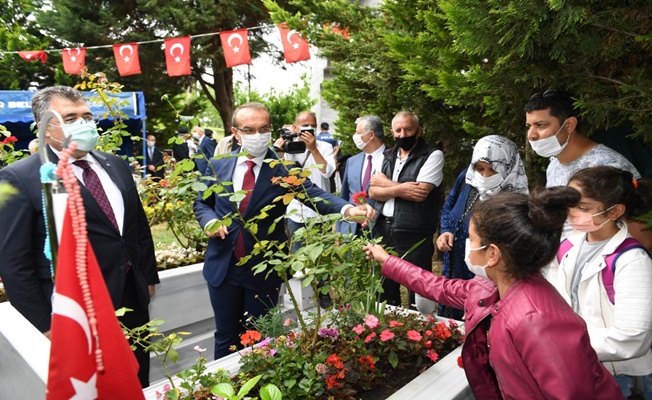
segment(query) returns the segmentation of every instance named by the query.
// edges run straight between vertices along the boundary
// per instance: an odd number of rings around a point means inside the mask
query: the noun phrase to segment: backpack
[[[635,239],[631,237],[628,237],[616,248],[614,252],[606,256],[605,260],[607,267],[602,270],[602,280],[609,299],[612,304],[615,304],[615,291],[613,286],[615,274],[615,264],[617,259],[626,251],[635,248],[641,248],[647,251],[643,245]],[[568,239],[564,239],[561,243],[557,255],[557,261],[560,263],[565,254],[574,246]]]

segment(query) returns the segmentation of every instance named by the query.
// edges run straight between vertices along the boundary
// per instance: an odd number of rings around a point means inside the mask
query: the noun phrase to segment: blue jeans
[[[627,398],[632,395],[632,390],[638,377],[642,380],[642,388],[640,388],[645,399],[652,399],[652,375],[648,375],[640,377],[625,375],[621,374],[615,376],[616,380],[618,383],[622,393],[625,398]]]

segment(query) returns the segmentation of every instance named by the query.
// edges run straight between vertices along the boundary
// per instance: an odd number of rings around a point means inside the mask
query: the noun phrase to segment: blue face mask
[[[77,144],[77,150],[86,151],[88,152],[94,149],[98,142],[99,136],[95,121],[87,121],[81,118],[72,123],[62,125],[65,136],[70,137],[71,141],[75,141]]]

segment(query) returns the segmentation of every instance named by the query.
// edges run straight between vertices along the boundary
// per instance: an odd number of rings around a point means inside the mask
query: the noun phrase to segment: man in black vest
[[[382,244],[393,247],[399,256],[403,256],[412,246],[423,240],[421,244],[404,258],[426,270],[431,271],[434,251],[433,236],[437,228],[437,218],[439,210],[439,186],[442,182],[444,157],[442,152],[427,145],[422,138],[422,130],[417,116],[411,112],[401,111],[392,119],[392,132],[397,144],[384,153],[382,172],[373,175],[370,182],[369,197],[377,202],[375,207],[379,217],[373,231],[375,237],[382,237]],[[400,284],[386,278],[383,284],[384,292],[381,299],[392,305],[401,305]],[[415,293],[409,292],[409,305],[415,304]]]

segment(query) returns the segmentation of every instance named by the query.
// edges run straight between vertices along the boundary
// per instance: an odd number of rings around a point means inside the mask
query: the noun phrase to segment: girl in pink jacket
[[[581,195],[570,187],[553,187],[530,195],[511,193],[498,194],[478,204],[471,218],[466,248],[466,263],[476,277],[471,280],[450,279],[436,276],[394,256],[390,256],[379,245],[366,246],[367,255],[382,264],[383,275],[430,299],[465,311],[467,337],[462,352],[463,363],[468,381],[476,399],[623,399],[622,395],[614,378],[601,364],[591,346],[585,323],[568,305],[555,289],[540,274],[541,268],[551,262],[556,253],[568,208],[577,205]]]

